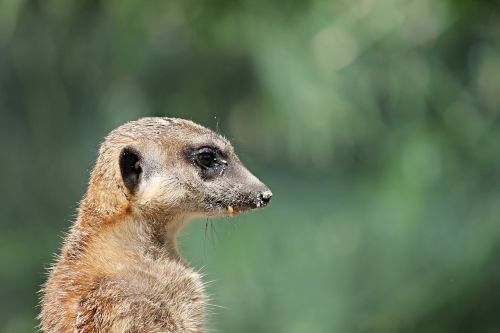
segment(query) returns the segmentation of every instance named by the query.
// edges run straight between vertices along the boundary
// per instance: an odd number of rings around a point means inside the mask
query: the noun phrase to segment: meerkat
[[[77,333],[98,332],[205,332],[205,313],[206,299],[202,278],[178,252],[176,240],[181,229],[192,219],[198,217],[230,216],[243,211],[266,206],[270,201],[273,193],[243,166],[228,140],[213,131],[187,120],[172,118],[144,118],[123,125],[112,131],[101,144],[86,194],[80,204],[77,218],[64,241],[61,253],[50,271],[48,279],[42,290],[41,312],[39,316],[42,330],[47,333],[73,332]]]

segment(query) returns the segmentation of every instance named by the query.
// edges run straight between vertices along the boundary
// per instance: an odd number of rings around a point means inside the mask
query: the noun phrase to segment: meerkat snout
[[[268,205],[272,197],[272,193],[270,190],[266,190],[264,191],[258,195],[259,204],[259,207],[264,207]]]

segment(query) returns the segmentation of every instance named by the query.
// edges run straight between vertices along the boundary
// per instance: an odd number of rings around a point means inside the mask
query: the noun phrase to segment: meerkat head
[[[245,167],[236,155],[232,146],[225,138],[210,130],[187,120],[168,118],[145,118],[123,125],[112,132],[101,146],[99,157],[92,178],[99,180],[110,179],[106,183],[117,182],[120,193],[136,211],[160,220],[163,214],[183,214],[189,216],[223,216],[265,206],[270,202],[272,195],[271,191],[249,171]],[[108,184],[99,191],[105,191],[112,185]]]

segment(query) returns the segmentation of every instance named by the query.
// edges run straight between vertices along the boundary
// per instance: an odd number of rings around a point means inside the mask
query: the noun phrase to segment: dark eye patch
[[[219,162],[217,156],[216,152],[208,148],[204,148],[201,152],[200,150],[196,156],[196,163],[201,167],[205,169],[216,167]]]
[[[190,158],[196,166],[200,168],[202,178],[207,179],[211,179],[219,175],[222,175],[227,166],[227,161],[225,157],[217,148],[209,147],[201,147],[203,148],[193,149],[190,153]]]

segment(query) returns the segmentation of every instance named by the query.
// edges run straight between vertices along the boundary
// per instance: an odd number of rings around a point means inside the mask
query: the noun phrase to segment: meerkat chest
[[[200,274],[188,267],[178,262],[157,262],[140,265],[133,271],[129,271],[128,278],[126,278],[128,291],[127,294],[132,295],[132,301],[140,305],[135,308],[144,309],[147,316],[152,316],[159,322],[168,323],[175,319],[177,323],[178,327],[184,327],[186,332],[203,332],[205,325],[205,316],[206,298],[204,290],[204,286]],[[177,330],[181,332],[185,330]]]
[[[141,286],[140,288],[146,291],[147,296],[160,300],[164,306],[179,306],[191,308],[197,311],[204,309],[206,300],[203,281],[201,275],[193,269],[179,262],[165,261],[158,261],[142,265],[140,270],[135,270],[133,278],[135,280],[132,286]]]

